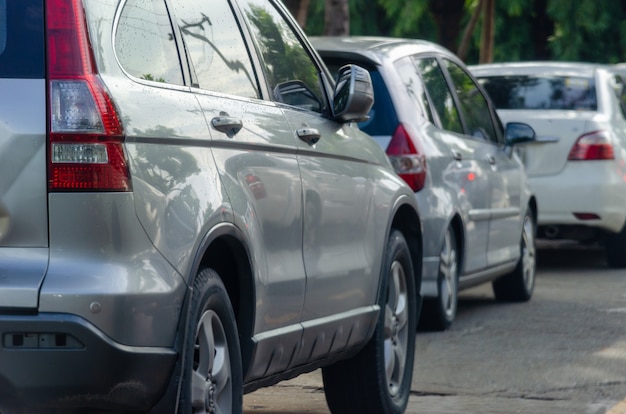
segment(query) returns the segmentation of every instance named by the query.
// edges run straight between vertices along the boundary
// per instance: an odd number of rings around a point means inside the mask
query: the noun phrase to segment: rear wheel
[[[622,268],[626,267],[626,223],[619,233],[609,234],[605,237],[605,249],[607,262],[610,267],[615,268]]]
[[[442,331],[450,327],[456,315],[458,300],[458,247],[454,230],[450,226],[446,231],[440,255],[437,285],[437,297],[424,300],[419,327],[423,329],[430,330]]]
[[[211,269],[204,269],[198,275],[194,283],[193,292],[183,359],[182,388],[178,414],[231,413],[242,413],[243,395],[242,371],[239,342],[234,314],[225,288],[217,273]]]
[[[536,272],[536,256],[535,235],[536,225],[532,214],[529,209],[525,215],[523,225],[520,245],[521,255],[516,267],[512,272],[495,280],[492,284],[493,289],[496,300],[503,301],[514,301],[521,302],[530,300],[534,289]]]
[[[381,310],[374,335],[364,349],[353,358],[339,362],[322,370],[327,403],[332,413],[387,414],[403,414],[408,402],[413,369],[415,346],[415,332],[417,320],[416,287],[412,262],[407,243],[401,232],[393,231],[389,238],[379,300]]]

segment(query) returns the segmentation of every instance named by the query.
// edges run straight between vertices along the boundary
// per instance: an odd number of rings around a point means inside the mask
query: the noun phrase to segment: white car
[[[503,122],[513,119],[528,123],[536,131],[537,139],[520,150],[531,184],[540,206],[538,220],[538,237],[553,239],[569,239],[587,243],[604,242],[608,264],[612,267],[626,267],[626,92],[624,82],[614,66],[582,63],[532,62],[481,65],[469,67],[489,93]]]

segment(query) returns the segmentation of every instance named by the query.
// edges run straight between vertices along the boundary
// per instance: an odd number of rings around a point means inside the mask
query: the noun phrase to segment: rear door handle
[[[211,125],[217,130],[226,134],[230,138],[231,138],[240,131],[243,125],[241,119],[235,117],[227,116],[220,116],[214,117],[211,121]]]
[[[296,133],[301,140],[312,146],[316,144],[320,140],[321,135],[318,129],[305,127],[296,130]]]

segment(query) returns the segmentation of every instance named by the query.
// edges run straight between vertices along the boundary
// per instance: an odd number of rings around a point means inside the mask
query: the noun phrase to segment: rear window
[[[597,110],[597,103],[594,79],[589,77],[577,77],[561,76],[545,77],[523,76],[497,76],[493,77],[484,77],[478,80],[485,87],[497,109],[529,109],[562,110],[588,110],[593,111]]]
[[[44,25],[43,18],[43,0],[0,0],[0,78],[44,78],[45,70],[45,58],[43,30]]]

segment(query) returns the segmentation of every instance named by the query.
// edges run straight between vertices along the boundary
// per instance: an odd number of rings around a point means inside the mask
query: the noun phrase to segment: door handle
[[[490,165],[494,165],[496,164],[496,160],[494,156],[492,155],[488,155],[490,156],[486,156],[486,160]]]
[[[321,136],[320,132],[317,129],[313,128],[304,127],[296,130],[296,133],[301,140],[312,146],[316,144],[319,140]]]
[[[217,130],[226,134],[230,138],[231,138],[240,131],[243,125],[241,119],[235,117],[227,116],[216,116],[211,121],[211,125]]]
[[[463,157],[461,153],[459,151],[453,150],[452,153],[452,157],[457,161],[462,161]]]

